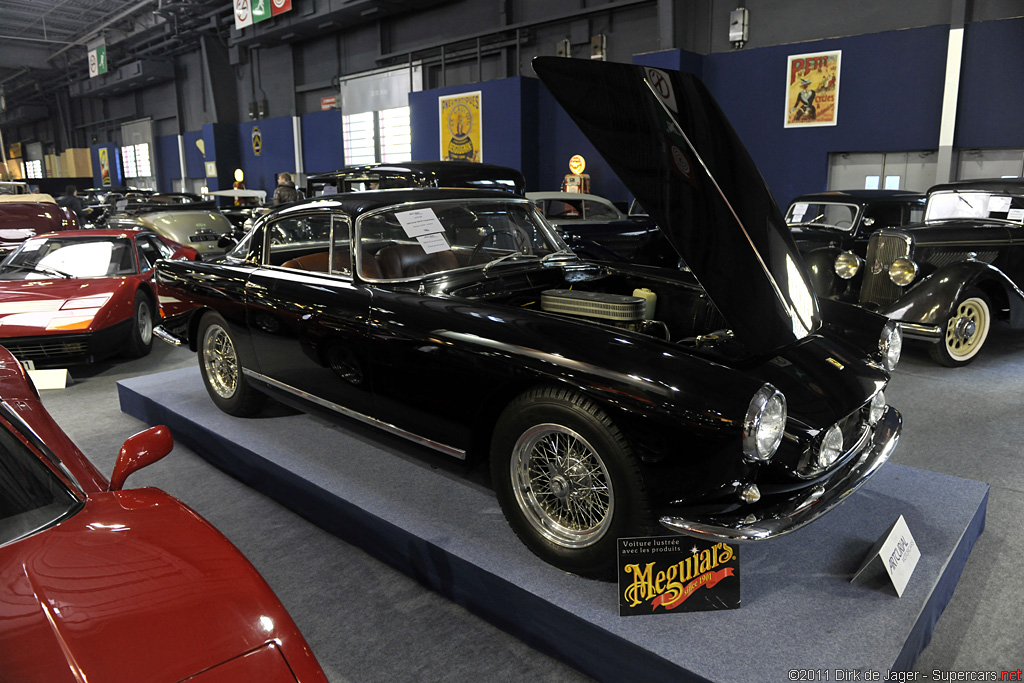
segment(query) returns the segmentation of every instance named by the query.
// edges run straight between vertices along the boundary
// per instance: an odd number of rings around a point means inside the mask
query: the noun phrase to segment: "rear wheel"
[[[252,388],[246,380],[239,362],[234,343],[224,319],[218,313],[207,313],[201,320],[198,331],[199,347],[198,351],[201,374],[207,390],[214,402],[222,411],[235,416],[243,417],[255,415],[263,406],[266,399],[265,395]]]
[[[566,389],[542,388],[525,393],[510,404],[500,418],[493,437],[490,463],[493,484],[506,519],[524,544],[545,561],[564,570],[593,578],[612,579],[616,576],[616,540],[621,537],[651,535],[654,525],[642,478],[627,441],[604,411],[589,399]]]
[[[991,325],[991,313],[987,297],[980,290],[970,290],[959,302],[945,323],[943,339],[930,347],[930,354],[935,361],[947,367],[954,367],[966,365],[974,359],[986,341]]]
[[[125,352],[128,356],[137,358],[148,355],[152,349],[154,320],[154,310],[150,298],[142,291],[138,291],[135,298],[132,324]]]

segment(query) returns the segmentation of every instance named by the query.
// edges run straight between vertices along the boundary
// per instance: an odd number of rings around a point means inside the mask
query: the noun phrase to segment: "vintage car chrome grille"
[[[64,341],[20,343],[14,340],[5,340],[4,344],[19,361],[36,360],[78,355],[87,352],[88,341]]]
[[[876,233],[871,237],[867,249],[864,267],[865,271],[859,300],[861,304],[871,304],[882,306],[895,302],[902,294],[903,289],[891,281],[889,274],[889,267],[897,258],[906,257],[910,252],[910,238],[902,233]]]
[[[639,297],[560,289],[544,290],[541,296],[541,308],[546,311],[621,322],[634,322],[643,320],[646,306],[645,300]]]

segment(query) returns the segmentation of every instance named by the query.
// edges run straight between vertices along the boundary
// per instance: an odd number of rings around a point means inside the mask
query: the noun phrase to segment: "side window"
[[[266,265],[327,273],[329,265],[329,250],[331,246],[331,235],[332,215],[328,213],[304,213],[285,217],[267,224],[265,228],[266,254],[265,261]]]
[[[156,261],[161,258],[168,259],[174,256],[171,248],[158,239],[150,235],[140,235],[136,240],[136,244],[141,271],[148,270],[155,266]]]
[[[353,261],[351,249],[351,221],[348,216],[340,215],[334,215],[332,219],[333,231],[333,259],[332,274],[352,274]]]

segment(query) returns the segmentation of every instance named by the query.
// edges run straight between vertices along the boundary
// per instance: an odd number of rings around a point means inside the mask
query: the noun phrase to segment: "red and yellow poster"
[[[813,53],[789,56],[787,72],[787,97],[785,127],[836,126],[839,92],[841,51],[821,53]]]
[[[111,180],[108,150],[107,148],[100,148],[98,151],[100,171],[101,171],[101,184],[104,186],[110,186],[112,181]]]
[[[481,91],[439,97],[440,149],[440,158],[445,161],[456,160],[482,162],[482,136]]]

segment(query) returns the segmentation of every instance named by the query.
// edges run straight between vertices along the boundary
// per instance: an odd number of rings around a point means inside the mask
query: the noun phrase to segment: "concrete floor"
[[[552,681],[587,680],[584,676],[533,649],[356,549],[342,542],[220,472],[180,445],[168,458],[132,476],[129,487],[156,485],[177,496],[211,521],[244,552],[275,589],[307,637],[331,681],[403,680]],[[1019,566],[1024,548],[1024,469],[1020,444],[1024,442],[1024,422],[1019,408],[1024,396],[1024,333],[994,328],[987,347],[972,365],[954,371],[933,365],[922,349],[908,348],[886,395],[904,413],[905,429],[894,462],[991,484],[987,528],[971,555],[949,607],[938,622],[933,639],[914,669],[931,677],[935,671],[1016,671],[1024,662],[1024,639],[1021,627],[1024,575]],[[76,383],[66,389],[43,392],[44,404],[82,450],[108,475],[122,440],[146,426],[119,411],[115,382],[122,378],[194,365],[195,355],[157,342],[150,357],[133,361],[115,360],[71,371]],[[822,662],[822,668],[843,668],[844,662]]]

